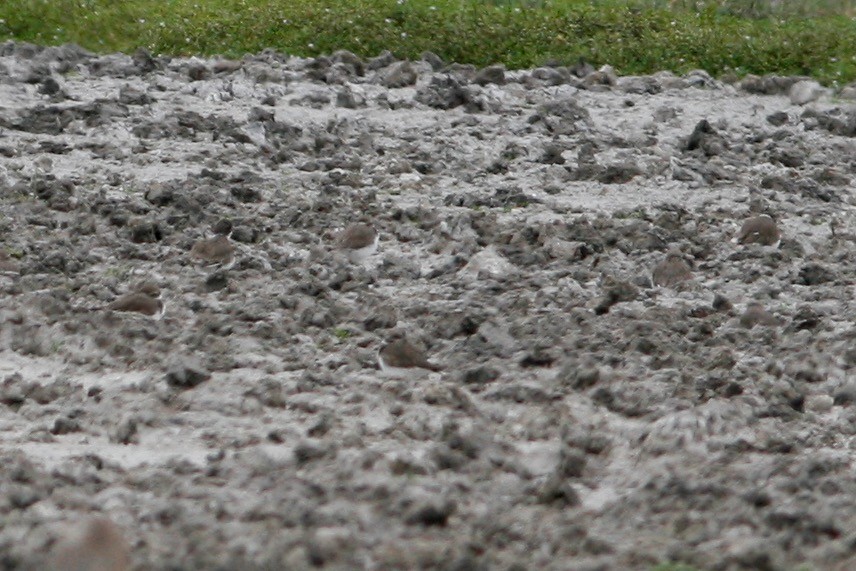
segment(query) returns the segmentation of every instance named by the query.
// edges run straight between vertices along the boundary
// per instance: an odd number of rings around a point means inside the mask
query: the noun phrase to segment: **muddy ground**
[[[312,60],[268,52],[235,61],[90,54],[72,46],[47,49],[8,42],[0,48],[0,376],[0,569],[40,569],[65,531],[97,513],[112,519],[130,543],[134,570],[422,569],[583,570],[646,569],[670,560],[705,569],[856,569],[856,420],[853,185],[856,117],[846,96],[789,78],[750,78],[729,85],[701,73],[624,77],[579,65],[518,71],[449,66],[427,53],[423,61],[399,62],[387,54],[365,62],[347,53]],[[399,333],[424,349],[443,371],[405,379],[384,377],[377,368],[377,350]],[[189,256],[190,247],[224,217],[232,221],[239,254],[232,269],[202,267]],[[165,292],[166,315],[159,320],[101,309],[142,280],[156,281]],[[336,230],[361,219],[380,230],[380,249],[364,263],[353,263],[334,249]],[[778,246],[734,243],[743,220],[761,212],[774,217],[783,234]],[[692,279],[669,288],[651,285],[651,272],[671,248],[679,250],[692,266]],[[769,312],[760,324],[741,317],[750,301]]]

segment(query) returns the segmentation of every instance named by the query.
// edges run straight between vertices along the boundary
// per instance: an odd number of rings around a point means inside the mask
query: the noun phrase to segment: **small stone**
[[[834,394],[834,404],[840,406],[849,406],[856,403],[856,381],[849,381],[837,389]]]
[[[128,444],[139,444],[138,427],[138,420],[134,416],[126,419],[119,423],[114,432],[110,437],[110,442],[127,445]]]
[[[185,71],[191,81],[201,81],[210,77],[211,73],[207,66],[200,62],[193,62],[187,66]]]
[[[215,74],[233,73],[239,70],[243,67],[243,62],[239,60],[232,60],[224,59],[215,61],[212,65],[212,72]]]
[[[0,386],[0,403],[13,408],[17,407],[24,403],[27,397],[24,380],[19,371],[5,377]]]
[[[162,207],[167,205],[174,201],[175,197],[175,194],[173,190],[167,186],[161,183],[154,183],[149,189],[145,191],[144,198],[150,203],[156,206]]]
[[[258,232],[254,228],[244,225],[240,226],[236,226],[232,231],[231,237],[235,242],[246,243],[256,243]]]
[[[56,419],[53,426],[50,430],[50,433],[54,435],[59,435],[68,434],[81,431],[82,427],[80,423],[76,418],[66,417],[61,417]]]
[[[524,368],[533,367],[550,367],[556,359],[550,350],[540,347],[536,347],[535,349],[527,353],[520,361],[520,366]]]
[[[119,102],[125,105],[146,105],[152,102],[152,100],[146,92],[128,85],[125,85],[119,88]]]
[[[830,411],[835,403],[835,400],[832,396],[824,394],[813,394],[805,397],[804,406],[805,410],[817,413],[825,413]]]
[[[597,384],[600,380],[601,373],[599,368],[592,366],[581,365],[575,362],[565,364],[561,369],[557,375],[557,379],[562,386],[567,386],[575,390],[584,390]]]
[[[610,308],[618,303],[634,301],[638,297],[639,293],[638,289],[632,283],[622,280],[611,280],[607,286],[603,297],[594,308],[595,315],[602,315],[609,312]]]
[[[725,150],[723,138],[711,124],[705,118],[697,123],[692,132],[687,139],[684,146],[684,151],[690,151],[701,150],[706,156],[715,156],[720,154]]]
[[[361,95],[357,94],[346,86],[346,87],[337,92],[336,99],[336,106],[349,109],[354,109],[361,108],[366,106],[365,98]]]
[[[484,86],[490,84],[505,85],[505,67],[501,65],[493,65],[484,68],[478,71],[472,81],[473,83]]]
[[[434,72],[442,70],[445,66],[445,62],[439,56],[434,53],[429,51],[426,51],[421,54],[420,59],[428,63],[431,67]]]
[[[383,73],[381,80],[382,85],[388,88],[401,88],[416,84],[418,76],[412,64],[408,61],[402,61],[393,65]]]
[[[794,332],[804,330],[813,330],[823,325],[823,318],[810,306],[806,305],[799,308],[792,318],[791,322],[787,328],[787,332]]]
[[[330,60],[335,63],[343,64],[347,66],[352,70],[351,73],[361,77],[365,72],[365,64],[361,58],[352,52],[345,50],[337,50],[330,56]]]
[[[378,70],[391,65],[397,61],[394,55],[388,50],[384,50],[381,54],[373,58],[369,59],[368,63],[366,67],[370,70]]]
[[[327,455],[328,449],[319,443],[318,442],[306,440],[298,443],[295,447],[293,452],[295,460],[299,465],[303,465],[315,460],[322,458]]]
[[[491,367],[485,366],[481,366],[476,368],[466,370],[462,375],[462,383],[469,385],[484,385],[494,381],[500,377],[500,371]]]
[[[7,274],[16,274],[20,272],[20,263],[4,250],[0,250],[0,274],[6,273]]]
[[[541,485],[537,492],[537,502],[544,504],[558,505],[562,507],[572,507],[580,504],[580,499],[578,494],[571,484],[566,478],[554,473]]]
[[[582,57],[579,57],[577,63],[574,64],[568,67],[568,69],[572,75],[578,78],[583,78],[596,71],[595,68]]]
[[[414,100],[430,107],[440,109],[451,109],[469,103],[472,97],[469,91],[457,80],[449,75],[433,77],[428,85],[423,86],[417,90]]]
[[[835,276],[832,270],[818,263],[808,263],[799,270],[799,283],[809,286],[822,284],[834,280]]]
[[[224,271],[217,271],[208,276],[205,281],[205,287],[206,291],[211,292],[222,290],[228,286],[228,273]]]
[[[772,314],[761,304],[757,302],[750,302],[745,311],[739,320],[741,326],[751,329],[757,325],[768,327],[774,327],[780,324],[778,319]]]
[[[856,100],[856,85],[851,84],[843,87],[838,95],[839,98],[850,101]]]
[[[780,126],[785,124],[788,122],[789,118],[787,113],[783,111],[779,111],[771,114],[767,116],[767,120],[771,125],[776,126]]]
[[[133,223],[130,228],[131,240],[135,243],[152,243],[160,241],[163,237],[163,234],[159,226],[156,222],[145,220],[141,220]]]
[[[556,468],[556,473],[563,478],[579,478],[582,476],[587,463],[587,459],[583,453],[569,448],[563,448],[560,453],[559,463]]]
[[[178,363],[173,365],[165,375],[165,379],[168,385],[175,388],[186,389],[192,388],[210,379],[211,375],[196,359],[187,358]]]
[[[398,321],[395,311],[391,309],[381,309],[374,312],[362,322],[366,331],[374,331],[380,329],[388,329],[394,327]]]
[[[803,80],[798,82],[791,86],[789,93],[790,102],[794,105],[803,105],[817,100],[824,94],[825,90],[817,81]]]
[[[134,64],[142,74],[149,73],[156,70],[158,67],[158,62],[146,48],[140,47],[133,53],[132,57]]]
[[[244,186],[235,186],[230,191],[231,195],[240,201],[246,203],[262,202],[262,195],[261,191],[255,188]]]
[[[714,299],[712,303],[712,307],[715,311],[719,312],[723,312],[731,310],[733,306],[729,299],[721,294],[715,294]]]
[[[52,77],[46,77],[42,82],[38,90],[39,93],[45,95],[53,95],[59,93],[61,88],[58,82]]]
[[[418,503],[410,509],[405,517],[405,522],[412,525],[435,526],[446,526],[449,517],[456,511],[456,504],[450,500],[436,501],[438,500],[427,500]]]

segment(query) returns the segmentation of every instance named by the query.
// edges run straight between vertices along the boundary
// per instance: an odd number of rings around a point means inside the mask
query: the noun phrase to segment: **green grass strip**
[[[157,54],[239,56],[269,48],[307,57],[345,48],[367,58],[388,49],[399,57],[416,58],[427,49],[447,60],[480,65],[502,63],[512,69],[539,66],[550,60],[571,64],[581,56],[596,64],[610,63],[622,74],[649,73],[665,69],[680,73],[700,67],[715,75],[731,70],[737,73],[809,74],[828,84],[841,84],[856,80],[856,24],[843,7],[818,11],[807,18],[805,10],[779,16],[758,8],[763,2],[691,2],[639,1],[632,3],[611,1],[547,0],[17,0],[0,2],[0,38],[51,44],[73,42],[99,53],[115,51],[130,52],[142,46]]]

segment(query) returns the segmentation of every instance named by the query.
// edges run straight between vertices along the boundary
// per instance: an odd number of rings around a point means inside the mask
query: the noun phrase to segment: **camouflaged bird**
[[[114,301],[106,306],[107,309],[118,312],[125,312],[136,313],[151,317],[159,318],[162,317],[165,311],[165,304],[162,298],[162,293],[160,287],[151,282],[144,282],[135,288],[135,290],[119,297]]]
[[[440,371],[441,367],[430,362],[423,351],[419,350],[403,337],[387,344],[379,351],[378,358],[380,367],[383,372],[399,376],[406,376],[423,371]]]
[[[358,263],[363,261],[376,251],[379,241],[379,235],[377,231],[373,226],[363,223],[356,223],[348,226],[337,235],[337,247],[348,255],[349,259],[354,263]]]
[[[781,233],[776,223],[770,216],[764,215],[759,215],[745,220],[737,236],[737,242],[740,244],[759,244],[769,246],[779,245]]]
[[[665,259],[655,266],[652,271],[652,281],[654,285],[665,287],[673,287],[692,278],[692,273],[691,269],[685,260],[683,254],[677,250],[672,250],[667,254]]]

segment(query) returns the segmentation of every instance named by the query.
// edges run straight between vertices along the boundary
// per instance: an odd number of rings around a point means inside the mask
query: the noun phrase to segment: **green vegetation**
[[[106,269],[104,275],[119,281],[125,281],[130,278],[132,273],[132,269],[130,265],[126,264],[122,264],[120,265],[116,265]]]
[[[132,0],[17,0],[0,3],[0,37],[49,44],[74,42],[97,52],[130,51],[142,46],[155,53],[239,56],[269,47],[295,55],[312,56],[345,48],[367,58],[388,49],[400,57],[418,58],[422,51],[431,50],[446,60],[483,65],[500,62],[511,68],[538,66],[550,60],[571,64],[581,56],[597,65],[609,62],[622,74],[654,72],[665,68],[679,73],[700,67],[716,75],[729,71],[739,74],[751,73],[810,74],[829,84],[856,80],[856,60],[851,47],[856,44],[856,14],[851,1],[835,0],[800,2],[793,0],[637,0],[623,3],[616,0]]]
[[[337,328],[333,330],[333,334],[337,339],[342,340],[348,339],[351,335],[351,332],[349,330],[342,328]]]

